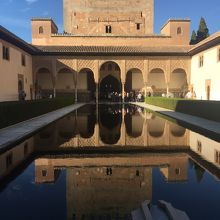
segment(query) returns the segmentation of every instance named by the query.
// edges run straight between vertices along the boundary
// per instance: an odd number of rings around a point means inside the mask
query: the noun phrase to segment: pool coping
[[[80,108],[86,104],[84,103],[78,103],[71,105],[42,115],[41,115],[25,121],[10,126],[5,128],[0,129],[0,152],[4,151],[8,149],[13,145],[14,145],[26,139],[41,129],[58,120],[70,113]]]

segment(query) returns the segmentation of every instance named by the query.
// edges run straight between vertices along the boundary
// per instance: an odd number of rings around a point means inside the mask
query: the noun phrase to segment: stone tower
[[[154,0],[63,0],[64,14],[64,28],[65,32],[76,35],[89,36],[101,36],[105,35],[109,36],[113,35],[114,36],[141,36],[153,34],[154,12]]]

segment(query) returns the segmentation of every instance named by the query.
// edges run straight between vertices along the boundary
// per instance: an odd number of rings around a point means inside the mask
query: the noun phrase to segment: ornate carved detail
[[[88,59],[84,59],[82,60],[78,60],[77,64],[77,68],[78,72],[83,69],[85,68],[89,68],[90,69],[94,72],[95,72],[95,61],[93,60]]]
[[[80,138],[78,140],[78,146],[80,147],[89,146],[93,147],[91,146],[96,146],[95,141],[95,136],[92,137],[88,139]]]
[[[170,68],[171,73],[176,69],[184,69],[186,73],[188,70],[189,63],[188,60],[178,59],[175,60],[171,60],[171,70]]]
[[[142,146],[144,143],[144,135],[140,135],[142,136],[136,138],[132,138],[128,136],[126,138],[126,145],[131,146]]]
[[[57,62],[57,71],[58,71],[63,68],[69,68],[73,71],[77,70],[76,69],[76,66],[73,64],[75,63],[73,59],[58,59]]]
[[[154,69],[162,69],[165,73],[167,69],[167,60],[149,60],[149,72],[150,72]]]
[[[127,72],[131,69],[136,68],[141,70],[143,74],[144,70],[144,60],[126,60],[126,72]]]

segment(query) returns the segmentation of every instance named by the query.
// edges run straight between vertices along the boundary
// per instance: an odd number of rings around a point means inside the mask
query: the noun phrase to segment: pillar
[[[124,99],[125,97],[125,84],[126,83],[122,82],[122,103],[126,102],[125,101]]]
[[[148,97],[147,96],[147,84],[148,83],[144,82],[144,89],[145,87],[144,92],[144,98]]]
[[[53,93],[53,97],[56,98],[56,88],[54,84]]]
[[[169,93],[169,84],[167,82],[167,97]]]
[[[78,96],[77,83],[77,73],[75,73],[75,81],[74,79],[75,83],[75,92],[74,90],[75,94],[75,103],[79,102],[78,101]]]
[[[99,85],[100,84],[96,83],[96,104],[98,104],[99,98]]]

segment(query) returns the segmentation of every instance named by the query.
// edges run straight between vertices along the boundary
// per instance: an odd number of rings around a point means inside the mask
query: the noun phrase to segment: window
[[[139,23],[136,24],[136,29],[139,30],[141,29],[141,24]]]
[[[220,152],[219,151],[215,151],[215,163],[219,164],[220,166]]]
[[[202,55],[200,56],[199,57],[199,67],[203,67],[204,63],[204,56]]]
[[[28,143],[25,143],[24,148],[24,156],[27,155],[28,151]]]
[[[202,145],[201,141],[198,140],[197,143],[197,152],[202,153]]]
[[[182,29],[183,28],[179,27],[177,29],[177,35],[181,35],[182,33]]]
[[[22,66],[26,66],[26,58],[24,54],[22,54],[21,57],[21,62]]]
[[[8,47],[4,46],[3,46],[2,50],[3,54],[1,55],[3,55],[3,59],[6,60],[10,60],[10,52]]]
[[[39,29],[39,34],[43,34],[44,32],[44,30],[42,26],[40,26]]]
[[[42,170],[42,177],[46,177],[47,175],[47,170]]]
[[[217,54],[218,52],[217,57],[217,61],[220,62],[220,48],[218,48]]]
[[[112,29],[111,25],[107,25],[106,28],[106,33],[112,33]]]
[[[10,154],[6,156],[6,168],[8,168],[12,165],[13,155],[11,152]]]
[[[180,168],[176,168],[175,170],[175,174],[178,175],[180,175],[181,171]]]

